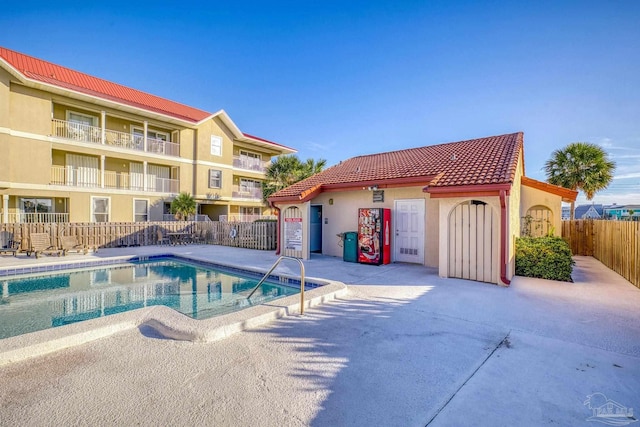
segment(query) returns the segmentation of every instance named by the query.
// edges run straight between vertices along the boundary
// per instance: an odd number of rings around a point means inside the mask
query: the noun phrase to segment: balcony
[[[233,157],[233,167],[235,168],[257,172],[264,173],[269,165],[269,162],[263,161],[260,159],[241,155]]]
[[[94,188],[103,188],[124,190],[141,191],[164,193],[179,193],[179,180],[175,179],[160,178],[153,175],[147,175],[147,183],[145,189],[144,180],[144,176],[124,172],[104,171],[104,179],[100,179],[102,175],[100,169],[80,168],[74,168],[70,166],[51,166],[51,185],[56,185],[73,187]]]
[[[164,155],[175,157],[179,157],[179,144],[148,137],[145,144],[145,140],[144,136],[104,129],[104,138],[103,136],[103,128],[56,119],[52,119],[52,136],[73,141],[111,146],[131,150]]]
[[[219,222],[253,222],[259,220],[276,220],[278,217],[271,215],[247,214],[232,214],[228,215],[219,215]]]
[[[54,213],[46,212],[24,213],[18,212],[14,213],[10,212],[8,214],[8,221],[11,223],[62,223],[69,222],[69,213]]]
[[[234,186],[232,193],[232,197],[238,199],[258,200],[262,200],[263,194],[261,188],[244,187],[240,186]]]

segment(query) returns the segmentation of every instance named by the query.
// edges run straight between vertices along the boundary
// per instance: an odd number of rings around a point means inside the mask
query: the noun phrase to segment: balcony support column
[[[106,156],[105,155],[101,155],[100,158],[100,168],[101,184],[101,188],[105,188],[105,160]]]
[[[149,122],[145,121],[143,123],[143,133],[144,131],[143,140],[143,148],[146,153],[148,150],[148,143],[147,139],[148,127],[148,123]],[[146,171],[145,174],[146,176]]]
[[[143,161],[143,187],[144,191],[148,191],[148,163],[147,161]],[[145,152],[146,150],[146,121],[145,123]]]
[[[9,195],[4,193],[2,197],[3,201],[3,207],[2,222],[4,223],[8,223],[9,205]]]
[[[101,111],[101,144],[105,144],[106,136],[106,113],[105,111]]]

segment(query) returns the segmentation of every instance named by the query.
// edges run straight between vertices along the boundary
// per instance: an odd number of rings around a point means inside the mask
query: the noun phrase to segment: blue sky
[[[326,158],[329,165],[353,156],[520,131],[525,133],[525,166],[528,177],[544,180],[543,165],[553,151],[577,140],[601,144],[618,164],[615,180],[608,190],[596,195],[595,203],[640,203],[640,1],[457,1],[324,1],[144,2],[9,2],[0,13],[0,45],[46,60],[212,112],[224,108],[243,131],[296,148],[301,158]]]

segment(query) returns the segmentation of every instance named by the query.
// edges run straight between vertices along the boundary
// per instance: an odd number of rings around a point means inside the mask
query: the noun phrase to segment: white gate
[[[448,276],[453,277],[493,283],[497,283],[497,276],[498,238],[499,227],[498,220],[491,207],[483,202],[475,201],[469,201],[458,205],[450,212],[448,224]]]

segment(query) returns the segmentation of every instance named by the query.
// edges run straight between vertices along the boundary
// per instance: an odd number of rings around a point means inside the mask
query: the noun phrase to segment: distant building
[[[640,221],[640,205],[636,204],[632,205],[619,205],[613,204],[613,205],[604,207],[603,211],[605,218],[609,219],[620,220],[627,220]]]
[[[599,219],[603,218],[603,204],[591,204],[589,205],[580,205],[575,208],[574,219]]]

